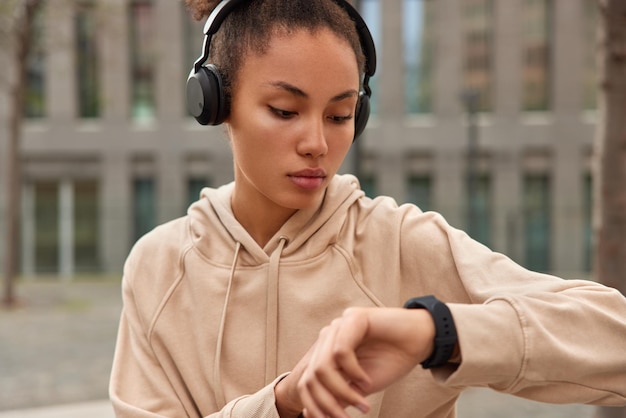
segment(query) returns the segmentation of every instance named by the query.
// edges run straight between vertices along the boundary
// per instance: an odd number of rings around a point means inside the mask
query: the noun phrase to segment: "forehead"
[[[325,66],[339,60],[342,64],[353,62],[355,70],[358,74],[358,64],[356,56],[348,41],[327,28],[323,27],[312,29],[305,28],[289,29],[278,26],[272,32],[260,50],[248,48],[243,58],[244,66],[247,61],[267,61],[276,60],[274,64],[287,63],[297,64],[312,58],[319,59],[314,65]]]
[[[278,33],[271,38],[264,53],[249,53],[244,59],[238,73],[236,86],[233,90],[233,96],[244,96],[250,94],[255,94],[272,85],[288,84],[302,90],[310,98],[318,98],[324,101],[348,90],[358,91],[360,78],[356,56],[349,44],[329,30],[310,31],[306,29],[288,33]]]

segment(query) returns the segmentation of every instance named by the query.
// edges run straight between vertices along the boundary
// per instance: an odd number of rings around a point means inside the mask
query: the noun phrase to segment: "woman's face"
[[[235,191],[232,204],[243,208],[253,204],[261,213],[269,210],[289,214],[296,210],[316,205],[322,197],[327,186],[339,168],[351,145],[354,133],[354,119],[359,87],[359,74],[355,54],[348,42],[325,28],[314,32],[299,30],[289,34],[280,33],[273,36],[265,54],[250,53],[244,60],[236,79],[227,126],[233,149],[235,172]]]

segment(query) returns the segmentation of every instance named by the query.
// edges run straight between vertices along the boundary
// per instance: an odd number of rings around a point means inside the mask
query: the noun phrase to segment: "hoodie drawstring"
[[[226,404],[226,400],[221,382],[221,355],[223,344],[223,338],[226,319],[226,314],[227,310],[237,262],[241,247],[241,243],[237,241],[236,245],[234,257],[231,268],[223,309],[221,315],[217,341],[216,353],[214,361],[214,378],[215,386],[214,390],[217,403],[221,409]]]
[[[270,257],[268,272],[267,291],[267,309],[266,332],[266,354],[265,383],[266,385],[272,382],[277,376],[277,361],[278,351],[277,347],[278,339],[278,294],[279,264],[283,249],[287,242],[287,237],[281,236],[277,247]]]

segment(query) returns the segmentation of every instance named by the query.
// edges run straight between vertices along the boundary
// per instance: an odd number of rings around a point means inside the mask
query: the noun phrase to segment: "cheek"
[[[284,130],[276,123],[275,117],[269,112],[259,106],[248,106],[245,108],[251,110],[247,112],[237,112],[233,117],[231,125],[232,131],[236,137],[241,138],[240,142],[248,147],[264,149],[270,145],[271,139],[284,134]]]
[[[346,133],[341,135],[341,137],[336,139],[336,141],[333,141],[329,147],[329,155],[334,159],[339,160],[343,160],[346,156],[350,149],[353,143],[353,137],[350,133]]]
[[[280,147],[281,139],[276,131],[259,125],[250,123],[245,130],[237,130],[231,138],[233,151],[233,156],[236,164],[246,171],[253,170],[269,170],[275,166],[280,156],[284,151],[284,147]]]
[[[241,142],[242,152],[249,154],[253,153],[252,158],[263,156],[265,165],[270,165],[277,159],[294,151],[294,139],[299,137],[297,126],[286,124],[282,124],[270,115],[266,115],[262,112],[257,112],[262,114],[251,117],[242,124],[245,128]]]

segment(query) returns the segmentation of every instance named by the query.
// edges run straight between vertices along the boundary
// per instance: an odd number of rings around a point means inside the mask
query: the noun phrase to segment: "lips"
[[[308,190],[313,190],[319,188],[323,183],[326,177],[326,172],[322,169],[306,169],[288,174],[288,176],[293,183],[301,188]]]

